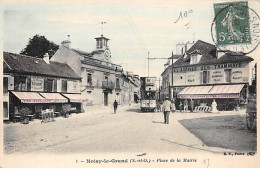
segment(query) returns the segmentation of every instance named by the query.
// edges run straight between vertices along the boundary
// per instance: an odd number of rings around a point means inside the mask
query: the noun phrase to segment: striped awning
[[[206,86],[199,86],[187,87],[182,90],[178,95],[179,98],[184,99],[206,99],[225,98],[239,98],[240,94],[241,91],[244,85],[245,84],[239,84],[235,85],[224,85]]]
[[[81,94],[62,94],[70,100],[70,102],[81,103],[82,103],[83,99]]]
[[[187,87],[182,90],[179,94],[179,95],[183,94],[181,95],[190,94],[208,94],[208,93],[213,86],[195,86],[193,87]]]
[[[68,102],[68,99],[67,99],[60,94],[58,93],[40,93],[40,96],[41,94],[44,98],[49,100],[48,104],[49,103],[64,103]]]
[[[244,85],[245,84],[239,84],[235,85],[220,85],[212,86],[214,87],[210,90],[209,94],[239,94],[241,91]]]
[[[13,93],[17,98],[21,100],[21,103],[48,103],[48,100],[47,100],[43,97],[37,93],[35,92],[20,92],[12,91],[12,95]]]

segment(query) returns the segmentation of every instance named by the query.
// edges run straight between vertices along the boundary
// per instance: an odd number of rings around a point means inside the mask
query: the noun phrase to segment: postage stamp
[[[220,50],[234,52],[242,54],[246,54],[250,53],[256,49],[260,42],[259,16],[254,10],[248,7],[248,2],[246,1],[244,2],[234,2],[220,3],[214,4],[214,10],[215,16],[214,20],[212,24],[212,36],[213,40]]]

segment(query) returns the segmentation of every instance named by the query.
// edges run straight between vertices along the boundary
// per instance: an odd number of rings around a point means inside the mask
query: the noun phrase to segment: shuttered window
[[[202,71],[200,74],[200,79],[201,77],[200,82],[202,84],[208,84],[210,81],[210,71]]]

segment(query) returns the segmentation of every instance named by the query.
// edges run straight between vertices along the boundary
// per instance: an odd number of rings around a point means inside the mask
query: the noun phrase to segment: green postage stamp
[[[224,45],[245,44],[250,44],[251,42],[250,32],[249,17],[248,2],[229,2],[225,3],[222,3],[214,4],[215,19],[216,35],[216,43],[219,45]]]

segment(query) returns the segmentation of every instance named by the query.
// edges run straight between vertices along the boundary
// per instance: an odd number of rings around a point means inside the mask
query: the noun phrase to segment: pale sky
[[[36,34],[43,35],[49,40],[59,45],[62,41],[67,39],[67,35],[70,35],[71,45],[74,48],[89,52],[95,50],[96,43],[94,38],[101,36],[101,29],[100,22],[106,22],[103,31],[104,36],[110,39],[109,45],[112,55],[112,62],[121,65],[126,69],[142,76],[147,76],[147,55],[149,50],[151,58],[161,58],[170,57],[172,52],[175,53],[175,44],[180,43],[199,39],[213,44],[210,31],[214,16],[213,3],[227,1],[196,1],[180,0],[176,1],[170,0],[156,0],[102,1],[65,1],[36,1],[23,1],[9,2],[2,1],[3,37],[3,50],[9,52],[18,53],[28,44],[29,38],[31,38]],[[165,60],[155,60],[150,62],[150,76],[154,76],[158,77],[163,72]],[[255,2],[249,2],[256,11]],[[183,17],[176,22],[180,15],[181,12]]]

